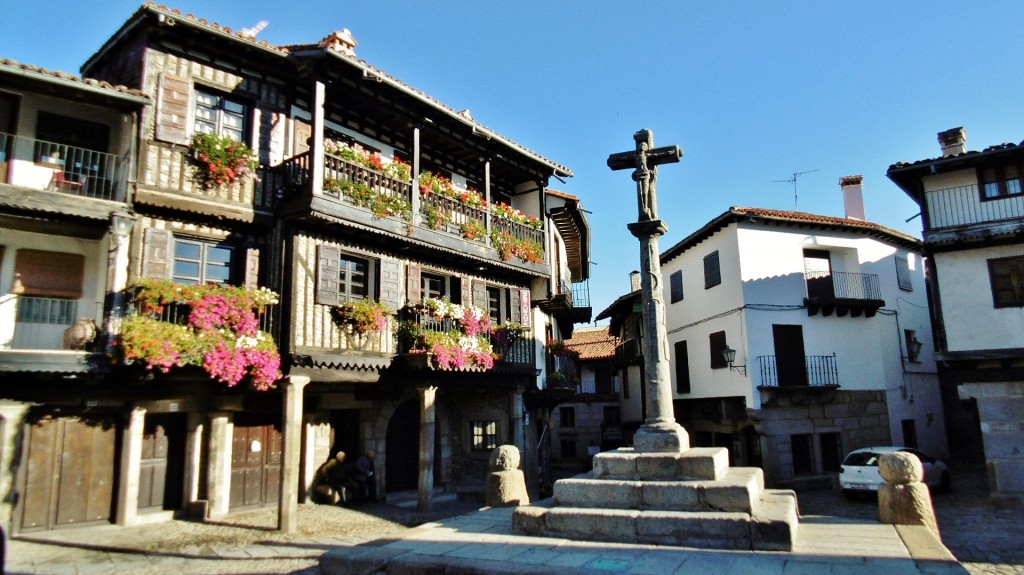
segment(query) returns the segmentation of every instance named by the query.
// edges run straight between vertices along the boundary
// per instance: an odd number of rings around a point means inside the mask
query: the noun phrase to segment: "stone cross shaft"
[[[658,218],[656,190],[657,165],[678,162],[684,153],[678,146],[655,148],[653,133],[645,128],[634,134],[636,150],[609,155],[607,163],[612,170],[634,169],[632,176],[637,185],[639,221],[626,225],[631,233],[639,239],[641,245],[642,337],[643,344],[646,420],[634,436],[634,449],[638,452],[680,452],[689,448],[687,432],[675,421],[669,373],[669,357],[658,240],[669,228]]]

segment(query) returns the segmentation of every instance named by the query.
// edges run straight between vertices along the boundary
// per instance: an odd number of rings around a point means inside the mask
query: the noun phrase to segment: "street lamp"
[[[722,351],[722,355],[728,366],[731,371],[735,370],[740,372],[742,375],[746,376],[747,374],[745,365],[734,365],[736,351],[727,345]]]

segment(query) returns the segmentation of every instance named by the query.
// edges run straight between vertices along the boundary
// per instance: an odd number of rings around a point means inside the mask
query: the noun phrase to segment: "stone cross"
[[[669,229],[658,217],[656,191],[657,165],[678,162],[684,153],[678,146],[654,148],[653,132],[644,128],[634,134],[636,150],[609,155],[607,163],[612,170],[634,169],[632,176],[637,185],[639,221],[626,226],[641,243],[641,278],[643,325],[644,380],[647,418],[634,437],[634,449],[640,453],[679,452],[689,449],[688,434],[675,420],[669,374],[669,357],[658,240]]]

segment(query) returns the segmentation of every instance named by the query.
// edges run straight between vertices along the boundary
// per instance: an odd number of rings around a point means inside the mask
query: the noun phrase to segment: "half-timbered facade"
[[[105,90],[111,108],[123,114],[105,152],[139,159],[122,170],[129,185],[120,188],[79,176],[49,184],[48,195],[75,187],[122,195],[101,199],[127,218],[117,296],[104,303],[105,282],[87,278],[81,296],[100,302],[95,317],[116,361],[105,381],[130,384],[104,398],[118,418],[119,452],[100,457],[119,472],[107,519],[126,525],[187,512],[208,518],[256,506],[278,505],[283,529],[294,528],[294,505],[306,501],[314,470],[341,449],[351,456],[375,449],[378,494],[416,489],[425,508],[437,488],[474,498],[483,492],[490,449],[505,442],[520,446],[530,479],[536,469],[534,405],[523,396],[542,392],[545,338],[568,337],[574,323],[589,321],[589,228],[578,197],[546,189],[550,178],[569,178],[572,171],[518,144],[356,58],[350,32],[335,32],[316,44],[276,46],[165,7],[148,4],[140,8],[83,66],[84,76],[131,87]],[[145,290],[163,286],[241,286],[264,294],[250,343],[244,336],[227,347],[237,350],[271,337],[280,353],[280,377],[269,391],[254,390],[252,359],[240,384],[220,371],[216,380],[213,355],[188,367],[130,360],[127,343],[118,350],[117,325],[105,317],[123,301],[128,318],[145,315],[170,325],[196,323],[196,305],[153,305]],[[109,213],[91,223],[94,244],[75,264],[105,270],[103,226],[112,226]],[[14,176],[57,163],[39,153],[24,152],[31,169],[11,169]],[[20,246],[6,246],[0,273],[11,279]],[[362,312],[382,314],[376,326],[356,321]],[[54,244],[41,234],[25,248]]]

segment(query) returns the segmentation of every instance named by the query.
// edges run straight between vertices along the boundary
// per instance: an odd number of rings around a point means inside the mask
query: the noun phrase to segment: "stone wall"
[[[992,497],[994,503],[1019,504],[1024,502],[1024,382],[1001,382],[997,383],[965,383],[959,387],[960,398],[976,398]]]

